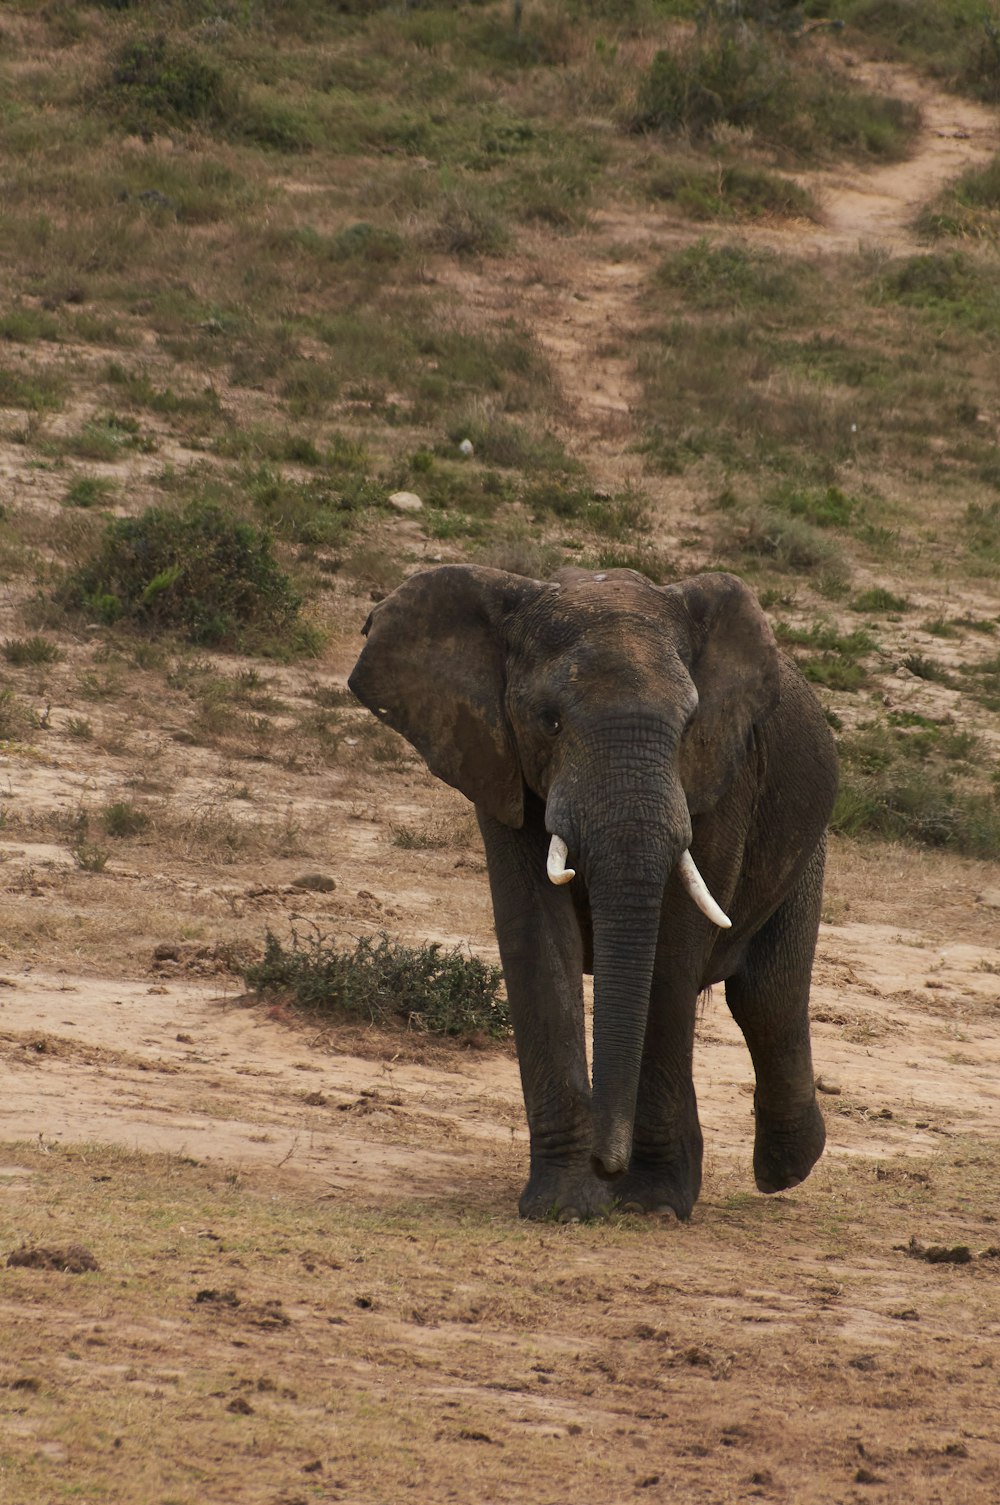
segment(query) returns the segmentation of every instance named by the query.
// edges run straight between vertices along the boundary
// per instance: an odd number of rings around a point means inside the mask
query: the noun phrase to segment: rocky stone
[[[292,880],[291,886],[297,889],[325,893],[333,892],[336,888],[336,882],[330,875],[319,873],[309,873]]]
[[[388,499],[389,504],[398,511],[405,512],[418,512],[423,510],[423,503],[420,497],[415,493],[407,491],[399,491],[391,494]]]

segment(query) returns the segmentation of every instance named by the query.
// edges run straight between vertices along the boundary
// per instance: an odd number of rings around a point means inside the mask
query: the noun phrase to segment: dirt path
[[[637,477],[642,467],[628,449],[638,436],[631,414],[639,409],[639,390],[632,354],[635,337],[647,319],[641,301],[651,272],[666,247],[691,241],[691,231],[671,214],[631,206],[596,215],[590,233],[538,278],[529,271],[519,292],[531,311],[531,324],[556,369],[573,419],[574,433],[588,435],[586,458],[599,477],[622,485],[623,475]],[[903,161],[869,169],[818,170],[799,176],[821,205],[821,221],[700,230],[711,238],[738,239],[802,256],[851,254],[864,245],[892,255],[917,254],[923,247],[912,226],[918,212],[960,173],[985,164],[1000,150],[1000,124],[995,110],[944,92],[904,67],[854,60],[853,71],[863,86],[910,101],[921,109],[922,125],[910,156]],[[472,302],[488,309],[498,291],[484,278],[466,273],[463,280]],[[660,482],[672,506],[683,503],[683,486]]]
[[[822,206],[823,222],[812,231],[793,230],[789,235],[800,248],[847,254],[862,245],[880,248],[893,255],[917,253],[924,247],[913,232],[913,221],[920,209],[933,200],[946,184],[970,169],[983,166],[1000,150],[1000,129],[996,112],[974,101],[947,94],[903,68],[857,61],[853,72],[865,87],[915,103],[921,112],[922,127],[908,159],[858,175],[841,172],[813,174],[808,183]]]

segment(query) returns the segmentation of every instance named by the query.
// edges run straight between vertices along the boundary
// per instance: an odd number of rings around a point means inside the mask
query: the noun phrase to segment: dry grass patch
[[[990,1408],[987,1332],[995,1282],[987,1229],[969,1209],[988,1199],[989,1165],[980,1148],[955,1141],[929,1160],[823,1163],[806,1193],[765,1201],[715,1173],[694,1225],[682,1230],[633,1219],[577,1228],[525,1225],[492,1210],[493,1197],[512,1190],[503,1155],[457,1193],[356,1203],[286,1170],[199,1164],[185,1156],[149,1157],[97,1145],[7,1147],[0,1247],[49,1250],[82,1243],[97,1266],[79,1275],[34,1268],[7,1269],[4,1283],[17,1294],[3,1359],[3,1405],[18,1425],[8,1433],[6,1472],[23,1505],[47,1505],[63,1482],[146,1501],[271,1503],[291,1479],[331,1481],[362,1499],[387,1498],[417,1486],[435,1496],[464,1485],[473,1455],[482,1488],[539,1501],[538,1477],[559,1474],[588,1505],[635,1488],[659,1468],[683,1475],[688,1487],[740,1492],[749,1468],[804,1487],[804,1469],[850,1484],[862,1458],[917,1499],[929,1458],[955,1489],[986,1487],[991,1457],[972,1420]],[[970,1263],[940,1267],[907,1255],[912,1235],[917,1247],[969,1244]],[[940,1384],[940,1337],[959,1321],[964,1350]],[[805,1419],[785,1404],[790,1369],[799,1395],[823,1394],[823,1408]],[[249,1435],[257,1440],[254,1471],[245,1470]],[[16,1235],[6,1209],[12,1194],[19,1202]],[[809,1332],[809,1344],[789,1345],[791,1329]],[[767,1282],[752,1278],[766,1252]]]

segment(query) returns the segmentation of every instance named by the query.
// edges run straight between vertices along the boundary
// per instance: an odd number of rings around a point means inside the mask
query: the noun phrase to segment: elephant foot
[[[679,1221],[688,1221],[701,1189],[702,1144],[700,1132],[696,1138],[669,1157],[641,1154],[634,1151],[629,1169],[617,1190],[617,1204],[621,1211],[656,1215],[673,1214]]]
[[[757,1188],[764,1193],[771,1194],[793,1188],[805,1180],[823,1151],[826,1135],[822,1114],[814,1098],[809,1108],[798,1117],[788,1118],[770,1113],[755,1102],[756,1129],[754,1155],[754,1171]]]
[[[534,1167],[519,1200],[519,1213],[522,1218],[538,1221],[578,1222],[606,1217],[615,1204],[617,1181],[598,1179],[588,1164],[584,1167],[547,1164]]]

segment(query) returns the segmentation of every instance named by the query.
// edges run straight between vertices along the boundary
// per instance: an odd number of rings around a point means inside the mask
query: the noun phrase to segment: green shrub
[[[0,741],[11,741],[20,739],[26,732],[38,729],[40,725],[40,719],[37,713],[25,702],[15,695],[11,688],[1,688],[0,693]]]
[[[735,546],[742,554],[770,559],[781,569],[807,572],[817,570],[841,574],[845,568],[842,554],[823,532],[804,519],[787,515],[774,509],[755,508],[749,511],[735,539]]]
[[[970,551],[989,563],[1000,563],[1000,500],[989,504],[969,503],[967,507],[965,517],[968,533],[967,545]]]
[[[799,158],[839,154],[883,157],[900,156],[919,122],[919,111],[904,101],[859,90],[841,70],[810,55],[798,66],[794,51],[780,38],[740,19],[700,27],[693,36],[670,50],[659,50],[640,89],[636,109],[626,124],[634,132],[659,131],[669,135],[685,134],[697,143],[721,125],[752,131],[762,143]]]
[[[884,839],[894,839],[936,848],[948,848],[965,855],[995,860],[1000,856],[1000,811],[993,795],[959,792],[931,772],[892,769],[880,776],[859,777],[849,772],[843,777],[831,821],[831,830],[850,837],[872,836]]]
[[[71,483],[62,499],[63,506],[86,509],[107,504],[116,490],[116,484],[111,478],[95,475],[80,475]]]
[[[821,528],[837,527],[847,528],[859,509],[859,503],[836,486],[818,487],[803,487],[793,483],[785,482],[766,496],[765,500],[775,509]]]
[[[902,612],[910,609],[906,597],[898,596],[884,587],[876,586],[858,594],[850,603],[851,610],[861,613],[890,612]]]
[[[811,195],[793,181],[762,169],[737,165],[719,165],[710,170],[690,164],[676,163],[659,169],[647,186],[652,197],[673,202],[692,220],[752,220],[765,218],[814,217],[817,211]]]
[[[982,168],[969,170],[949,186],[936,201],[922,211],[917,221],[917,229],[924,235],[951,235],[966,238],[995,235],[1000,227],[1000,154]]]
[[[107,464],[116,461],[129,452],[152,453],[157,449],[157,442],[154,436],[144,432],[135,417],[113,413],[107,413],[90,419],[76,432],[52,441],[52,449],[79,458]]]
[[[490,421],[465,423],[455,428],[449,436],[455,445],[467,438],[473,443],[476,457],[485,463],[508,469],[518,469],[528,473],[544,471],[568,474],[576,468],[557,437],[549,433],[533,433],[521,425],[503,418]]]
[[[430,243],[434,249],[457,257],[502,255],[509,249],[511,237],[508,224],[486,200],[482,194],[454,191],[448,197],[436,226],[430,234]]]
[[[129,41],[118,50],[100,94],[103,105],[127,129],[150,136],[157,127],[194,124],[215,125],[228,118],[234,109],[234,95],[219,65],[185,45],[161,34]]]
[[[349,226],[333,238],[329,248],[332,259],[339,261],[358,261],[367,264],[391,264],[400,261],[405,249],[405,243],[402,237],[395,232],[364,222],[358,222]]]
[[[658,280],[663,286],[682,292],[687,303],[703,309],[737,309],[778,304],[786,306],[798,300],[807,269],[785,260],[769,249],[757,249],[734,243],[713,245],[703,238],[698,242],[668,256],[659,269]]]
[[[66,390],[66,379],[57,372],[34,371],[26,373],[0,367],[0,407],[20,409],[35,413],[55,410],[62,407]]]
[[[938,324],[942,321],[981,331],[993,337],[1000,328],[1000,293],[993,268],[964,251],[940,250],[894,261],[884,273],[880,273],[871,286],[870,295],[875,302],[894,302],[923,311]],[[964,402],[962,408],[975,419],[971,406]]]
[[[148,829],[150,822],[148,814],[140,809],[129,801],[114,801],[105,807],[102,818],[105,830],[109,836],[120,839],[124,839],[140,834]]]
[[[62,657],[58,646],[44,637],[34,635],[23,639],[7,639],[3,646],[3,655],[8,662],[17,666],[48,664],[56,662]]]
[[[312,479],[303,483],[286,477],[269,466],[263,465],[243,476],[242,489],[256,509],[279,536],[310,547],[330,546],[342,542],[352,528],[359,505],[355,488],[349,487],[338,492],[324,479]]]
[[[60,595],[63,603],[109,624],[121,620],[143,629],[177,631],[196,643],[232,646],[296,636],[301,598],[275,560],[270,534],[210,503],[196,500],[179,512],[154,506],[135,518],[116,519],[108,525],[94,557],[67,577]]]
[[[935,660],[918,653],[911,653],[904,656],[902,663],[903,667],[916,676],[925,680],[951,685],[952,677],[945,667]]]
[[[969,50],[960,80],[978,97],[991,104],[1000,103],[1000,17],[993,6],[994,16],[985,12],[981,18],[979,36]]]
[[[435,943],[416,948],[406,947],[383,932],[373,937],[361,937],[351,951],[339,951],[329,938],[316,934],[302,939],[293,927],[287,948],[268,930],[263,960],[245,969],[246,986],[261,994],[277,994],[303,1010],[382,1025],[401,1022],[416,1028],[450,1036],[481,1032],[500,1039],[511,1034],[507,1005],[500,995],[501,973],[497,967]]]
[[[1000,809],[993,795],[982,789],[982,759],[976,735],[912,711],[892,711],[884,721],[865,722],[840,740],[841,786],[831,823],[833,829],[844,835],[895,839],[932,847],[944,847],[975,857],[996,858],[1000,853]]]

